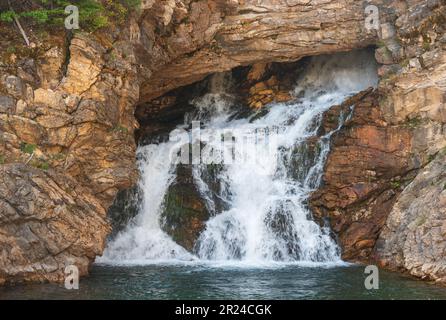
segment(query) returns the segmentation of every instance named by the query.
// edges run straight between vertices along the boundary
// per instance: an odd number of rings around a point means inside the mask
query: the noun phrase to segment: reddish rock
[[[384,121],[378,104],[379,94],[375,92],[368,95],[356,104],[353,116],[333,138],[332,149],[327,161],[322,188],[314,193],[311,199],[311,206],[317,217],[329,217],[333,229],[338,235],[343,251],[343,258],[347,260],[365,260],[369,259],[380,231],[384,224],[399,191],[392,186],[392,179],[403,176],[413,168],[410,163],[411,137],[410,130],[403,128],[390,126]]]

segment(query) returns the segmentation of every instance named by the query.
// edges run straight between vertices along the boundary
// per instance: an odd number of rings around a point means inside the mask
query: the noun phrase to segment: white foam
[[[230,208],[210,218],[198,241],[195,254],[191,254],[177,244],[161,229],[160,218],[164,197],[171,182],[174,178],[174,166],[169,163],[169,155],[175,143],[169,142],[139,148],[141,177],[140,186],[145,194],[138,217],[108,245],[103,257],[96,259],[100,263],[124,265],[165,264],[203,264],[207,266],[228,268],[237,267],[274,267],[295,264],[308,267],[333,266],[345,265],[340,258],[340,251],[328,228],[322,227],[314,221],[306,205],[310,192],[319,186],[329,148],[329,138],[332,133],[319,139],[319,151],[313,164],[306,172],[304,179],[294,179],[290,169],[294,148],[316,134],[322,114],[332,106],[341,103],[350,95],[377,84],[376,68],[372,54],[364,50],[353,53],[328,57],[315,57],[301,77],[294,91],[298,98],[294,104],[277,104],[269,106],[270,110],[266,115],[254,121],[248,119],[230,120],[232,99],[223,90],[225,77],[220,75],[213,83],[211,93],[195,100],[199,119],[206,119],[206,129],[226,128],[238,133],[261,128],[277,129],[275,152],[263,153],[247,152],[248,161],[225,166],[218,178],[224,187],[226,200],[230,201]],[[215,210],[216,206],[209,194],[210,190],[202,176],[206,174],[207,166],[194,166],[193,175],[197,185],[210,210]],[[218,141],[210,142],[218,149]]]

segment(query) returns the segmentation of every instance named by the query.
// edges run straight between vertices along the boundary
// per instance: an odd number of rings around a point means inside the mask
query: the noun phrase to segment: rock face
[[[263,79],[262,67],[272,62],[296,61],[304,56],[350,50],[374,44],[380,45],[375,57],[384,65],[380,68],[381,81],[379,91],[358,102],[353,117],[334,139],[326,170],[324,192],[316,193],[312,204],[318,217],[330,217],[335,231],[339,234],[346,259],[359,260],[379,259],[387,266],[410,271],[414,275],[443,280],[442,254],[435,247],[444,238],[440,224],[442,211],[428,217],[418,227],[416,221],[428,212],[422,208],[443,208],[440,189],[435,187],[417,191],[431,177],[422,170],[440,171],[442,158],[426,167],[432,157],[445,147],[445,3],[439,0],[382,1],[330,0],[294,1],[208,0],[144,1],[144,9],[139,17],[131,16],[126,26],[89,34],[80,32],[71,37],[66,46],[62,38],[48,46],[41,42],[31,54],[19,54],[4,47],[6,36],[0,38],[0,182],[0,282],[62,280],[65,265],[75,263],[84,276],[95,255],[101,254],[105,239],[110,230],[105,214],[119,190],[130,188],[136,181],[134,130],[139,126],[133,115],[136,105],[175,106],[174,102],[164,99],[167,92],[203,79],[208,75],[241,66],[256,65],[251,75],[252,83],[263,83],[265,90],[252,89],[252,106],[271,102],[271,87],[275,99],[283,94],[270,78]],[[380,11],[380,32],[366,30],[366,5],[376,5]],[[407,207],[410,196],[417,197],[414,207]],[[396,225],[397,219],[407,219],[407,223]],[[0,32],[11,29],[2,23]],[[424,249],[422,254],[417,249],[422,243]],[[439,200],[431,203],[429,195]],[[142,119],[147,111],[142,108]]]
[[[396,199],[396,203],[391,210],[376,247],[376,258],[384,266],[399,270],[406,271],[415,276],[446,283],[444,245],[445,236],[444,229],[444,165],[445,161],[444,152],[446,145],[446,122],[444,117],[446,92],[446,59],[444,35],[445,33],[446,9],[444,1],[433,1],[414,5],[409,12],[402,15],[396,20],[398,34],[405,46],[406,58],[407,63],[387,88],[387,97],[382,103],[382,109],[387,120],[391,123],[400,125],[405,120],[414,129],[412,144],[413,154],[418,155],[417,161],[423,165],[430,163],[420,170],[416,178],[401,193]]]
[[[446,246],[446,150],[438,155],[435,160],[422,170],[412,183],[408,185],[398,198],[389,215],[378,242],[377,249],[381,265],[399,270],[406,270],[412,275],[422,278],[446,283],[446,258],[445,254]]]
[[[241,65],[248,65],[256,63],[293,61],[305,56],[349,50],[369,45],[376,40],[376,32],[368,32],[365,25],[365,1],[350,0],[344,1],[328,0],[301,1],[269,0],[265,1],[245,0],[232,0],[198,1],[183,0],[175,2],[157,0],[145,13],[141,27],[141,38],[144,45],[141,49],[141,58],[153,62],[148,68],[146,75],[157,74],[142,81],[141,88],[141,100],[151,100],[177,87],[195,82],[212,73],[226,71]],[[382,8],[382,19],[386,19],[387,11],[394,5],[389,0]],[[153,29],[162,30],[158,34]],[[373,4],[374,0],[366,3]]]
[[[441,201],[441,187],[435,188],[436,182],[441,180],[439,161],[444,158],[437,156],[438,160],[429,164],[445,146],[446,142],[446,128],[444,120],[446,85],[445,59],[444,26],[446,7],[441,1],[415,2],[397,13],[395,24],[386,24],[382,29],[382,42],[376,52],[377,58],[383,65],[379,71],[381,78],[379,89],[357,104],[352,118],[333,139],[332,150],[327,162],[323,188],[313,195],[312,203],[315,213],[319,216],[330,217],[334,231],[338,233],[343,252],[343,257],[348,260],[373,262],[378,260],[382,266],[409,272],[415,276],[445,282],[443,243],[444,237],[439,228],[444,205]],[[440,178],[433,177],[433,172],[437,172]],[[426,190],[419,190],[426,185]]]
[[[63,281],[65,266],[72,264],[77,266],[81,275],[87,274],[89,265],[104,249],[106,236],[111,230],[105,215],[118,190],[132,186],[137,178],[133,132],[137,125],[133,115],[133,109],[139,97],[139,87],[136,81],[136,67],[132,63],[131,44],[118,41],[114,43],[114,59],[110,59],[109,48],[100,42],[101,38],[94,39],[78,33],[70,42],[69,57],[64,57],[61,50],[55,47],[42,53],[39,64],[29,58],[18,59],[16,64],[0,66],[0,90],[3,94],[0,99],[0,195],[0,282],[41,281]]]
[[[338,234],[343,251],[343,258],[347,260],[365,260],[369,258],[388,213],[394,202],[394,197],[403,181],[402,177],[415,168],[413,164],[409,162],[412,139],[410,129],[390,126],[384,120],[378,104],[378,93],[372,93],[363,98],[355,104],[355,109],[351,119],[346,122],[342,130],[334,136],[331,146],[332,150],[326,164],[323,187],[313,194],[311,201],[314,213],[319,217],[330,217],[333,230]]]
[[[64,270],[66,266],[72,264],[78,266],[80,274],[87,274],[88,267],[97,255],[101,254],[105,245],[104,235],[110,231],[106,218],[106,211],[91,191],[80,186],[78,182],[64,175],[58,174],[52,170],[44,171],[20,164],[8,164],[2,166],[0,178],[0,221],[1,225],[0,242],[1,246],[0,257],[0,280],[11,279],[15,281],[63,281],[64,274],[59,271]]]

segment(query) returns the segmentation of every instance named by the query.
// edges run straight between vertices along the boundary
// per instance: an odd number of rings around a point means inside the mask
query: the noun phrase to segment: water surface
[[[364,286],[364,268],[359,266],[314,267],[290,266],[264,268],[194,265],[171,265],[130,266],[107,266],[97,265],[93,267],[90,276],[81,280],[79,290],[68,291],[61,285],[49,284],[12,286],[0,289],[0,299],[446,299],[446,288],[441,287],[393,273],[380,270],[380,290],[366,290]]]

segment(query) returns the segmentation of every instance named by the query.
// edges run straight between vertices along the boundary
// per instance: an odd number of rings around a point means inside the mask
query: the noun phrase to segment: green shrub
[[[391,181],[391,186],[393,189],[397,189],[401,188],[401,182],[397,181],[393,181],[392,183]]]
[[[33,10],[35,11],[24,12],[20,14],[21,17],[30,18],[37,22],[37,23],[41,24],[45,23],[49,21],[49,15],[51,15],[53,13],[49,10]]]
[[[57,153],[49,156],[51,160],[58,161],[64,160],[66,158],[66,154],[64,153]]]
[[[7,50],[6,50],[8,54],[16,53],[17,50],[16,47],[11,45],[12,46],[8,46]]]
[[[45,171],[49,169],[49,163],[45,161],[41,161],[37,163],[36,166],[38,168],[42,170],[46,170]]]
[[[0,13],[0,21],[7,22],[12,22],[15,16],[30,19],[40,25],[46,24],[52,26],[58,26],[62,28],[64,24],[65,12],[65,7],[69,5],[76,5],[79,9],[80,27],[88,31],[94,31],[107,26],[111,23],[122,24],[125,20],[129,12],[136,10],[140,7],[141,0],[52,0],[34,0],[33,3],[41,8],[20,12],[15,12],[11,10]]]
[[[0,15],[0,21],[5,22],[13,22],[13,18],[17,15],[12,11],[7,11],[5,12],[1,12]]]
[[[431,161],[435,160],[436,156],[436,154],[429,154],[428,158],[428,162],[433,162]]]
[[[20,146],[21,151],[28,154],[33,154],[34,152],[37,147],[35,144],[30,144],[22,142]]]
[[[419,127],[423,122],[422,118],[418,116],[419,117],[416,117],[409,119],[406,120],[406,127],[414,129],[415,128]]]
[[[125,133],[128,133],[128,129],[125,127],[121,125],[119,125],[115,126],[112,130],[114,132],[123,133],[127,134]]]

